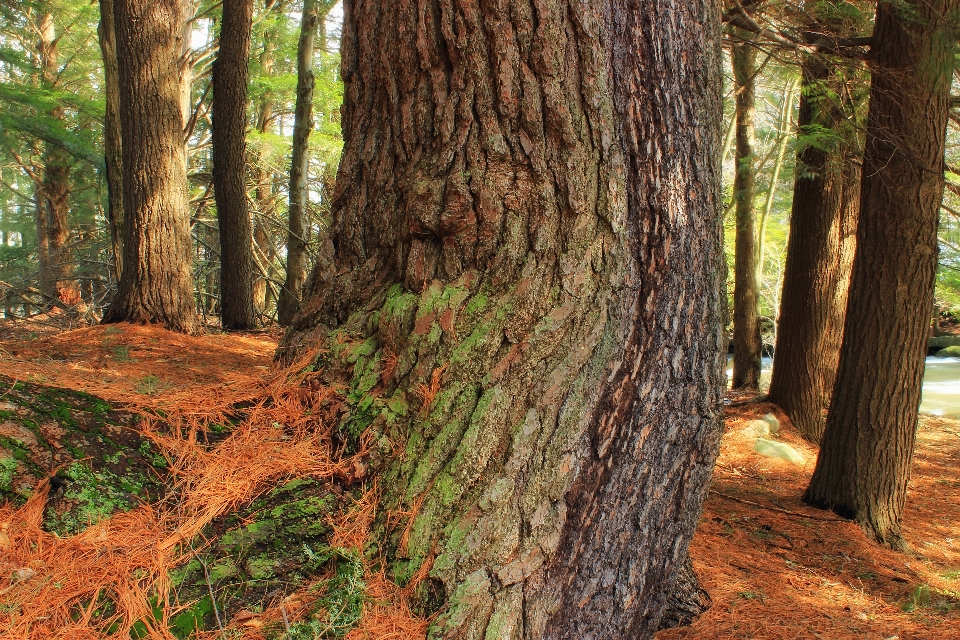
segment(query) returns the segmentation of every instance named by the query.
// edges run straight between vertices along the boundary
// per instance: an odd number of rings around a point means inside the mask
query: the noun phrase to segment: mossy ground
[[[80,392],[19,382],[0,376],[0,384],[6,391],[0,402],[0,500],[20,505],[31,495],[40,479],[51,478],[51,488],[45,524],[49,530],[62,536],[73,534],[119,510],[128,510],[143,502],[156,500],[165,493],[164,479],[166,462],[149,440],[136,430],[137,416],[119,410],[102,399]]]

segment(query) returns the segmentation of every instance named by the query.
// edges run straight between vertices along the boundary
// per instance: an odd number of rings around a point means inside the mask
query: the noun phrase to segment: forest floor
[[[219,628],[234,629],[233,637],[270,638],[292,629],[291,638],[353,627],[348,638],[417,637],[427,626],[403,601],[415,583],[401,589],[373,570],[355,549],[361,547],[375,507],[359,456],[343,450],[323,424],[334,422],[338,402],[313,385],[302,365],[280,372],[272,364],[277,332],[182,336],[151,327],[120,325],[60,331],[39,324],[1,323],[0,328],[0,628],[0,637],[48,638],[72,624],[76,638],[95,638],[134,623],[134,637],[184,638],[199,625],[202,637],[225,637]],[[658,639],[960,639],[960,422],[922,416],[904,523],[911,553],[895,553],[869,542],[856,526],[798,501],[815,464],[816,450],[799,438],[784,415],[772,405],[753,402],[728,408],[726,429],[710,495],[690,553],[714,606],[691,627],[659,633]],[[802,464],[758,455],[743,428],[770,412],[782,422],[779,438],[802,454]],[[148,592],[156,586],[173,585],[171,603],[149,603]]]

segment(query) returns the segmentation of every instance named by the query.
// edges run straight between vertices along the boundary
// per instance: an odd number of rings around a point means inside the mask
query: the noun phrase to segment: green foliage
[[[18,465],[16,459],[13,457],[0,458],[0,492],[8,492],[12,491],[12,484]]]
[[[283,636],[284,640],[313,640],[321,638],[339,638],[347,634],[360,620],[366,590],[363,561],[356,551],[339,548],[327,548],[315,554],[315,562],[322,565],[332,561],[335,565],[334,575],[319,586],[324,592],[317,602],[317,611],[311,619],[291,626],[290,630]]]

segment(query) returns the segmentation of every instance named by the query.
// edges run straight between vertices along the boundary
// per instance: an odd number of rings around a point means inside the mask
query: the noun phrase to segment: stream
[[[929,415],[960,418],[960,358],[952,357],[937,357],[931,356],[926,358],[926,362],[920,413]],[[761,388],[765,390],[769,386],[772,363],[772,359],[765,356],[762,360],[761,381]],[[728,380],[732,377],[732,357],[728,362],[727,372]]]

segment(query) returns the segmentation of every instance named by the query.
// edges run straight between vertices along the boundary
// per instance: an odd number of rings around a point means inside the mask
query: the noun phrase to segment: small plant
[[[155,395],[167,389],[170,385],[155,375],[150,374],[143,377],[137,382],[135,387],[137,392],[146,395]]]
[[[0,490],[5,491],[11,491],[12,487],[13,479],[17,469],[17,462],[15,458],[11,457],[7,458],[0,458]]]
[[[131,362],[132,360],[129,353],[129,349],[126,345],[122,345],[112,348],[113,356],[117,361],[122,362]]]

